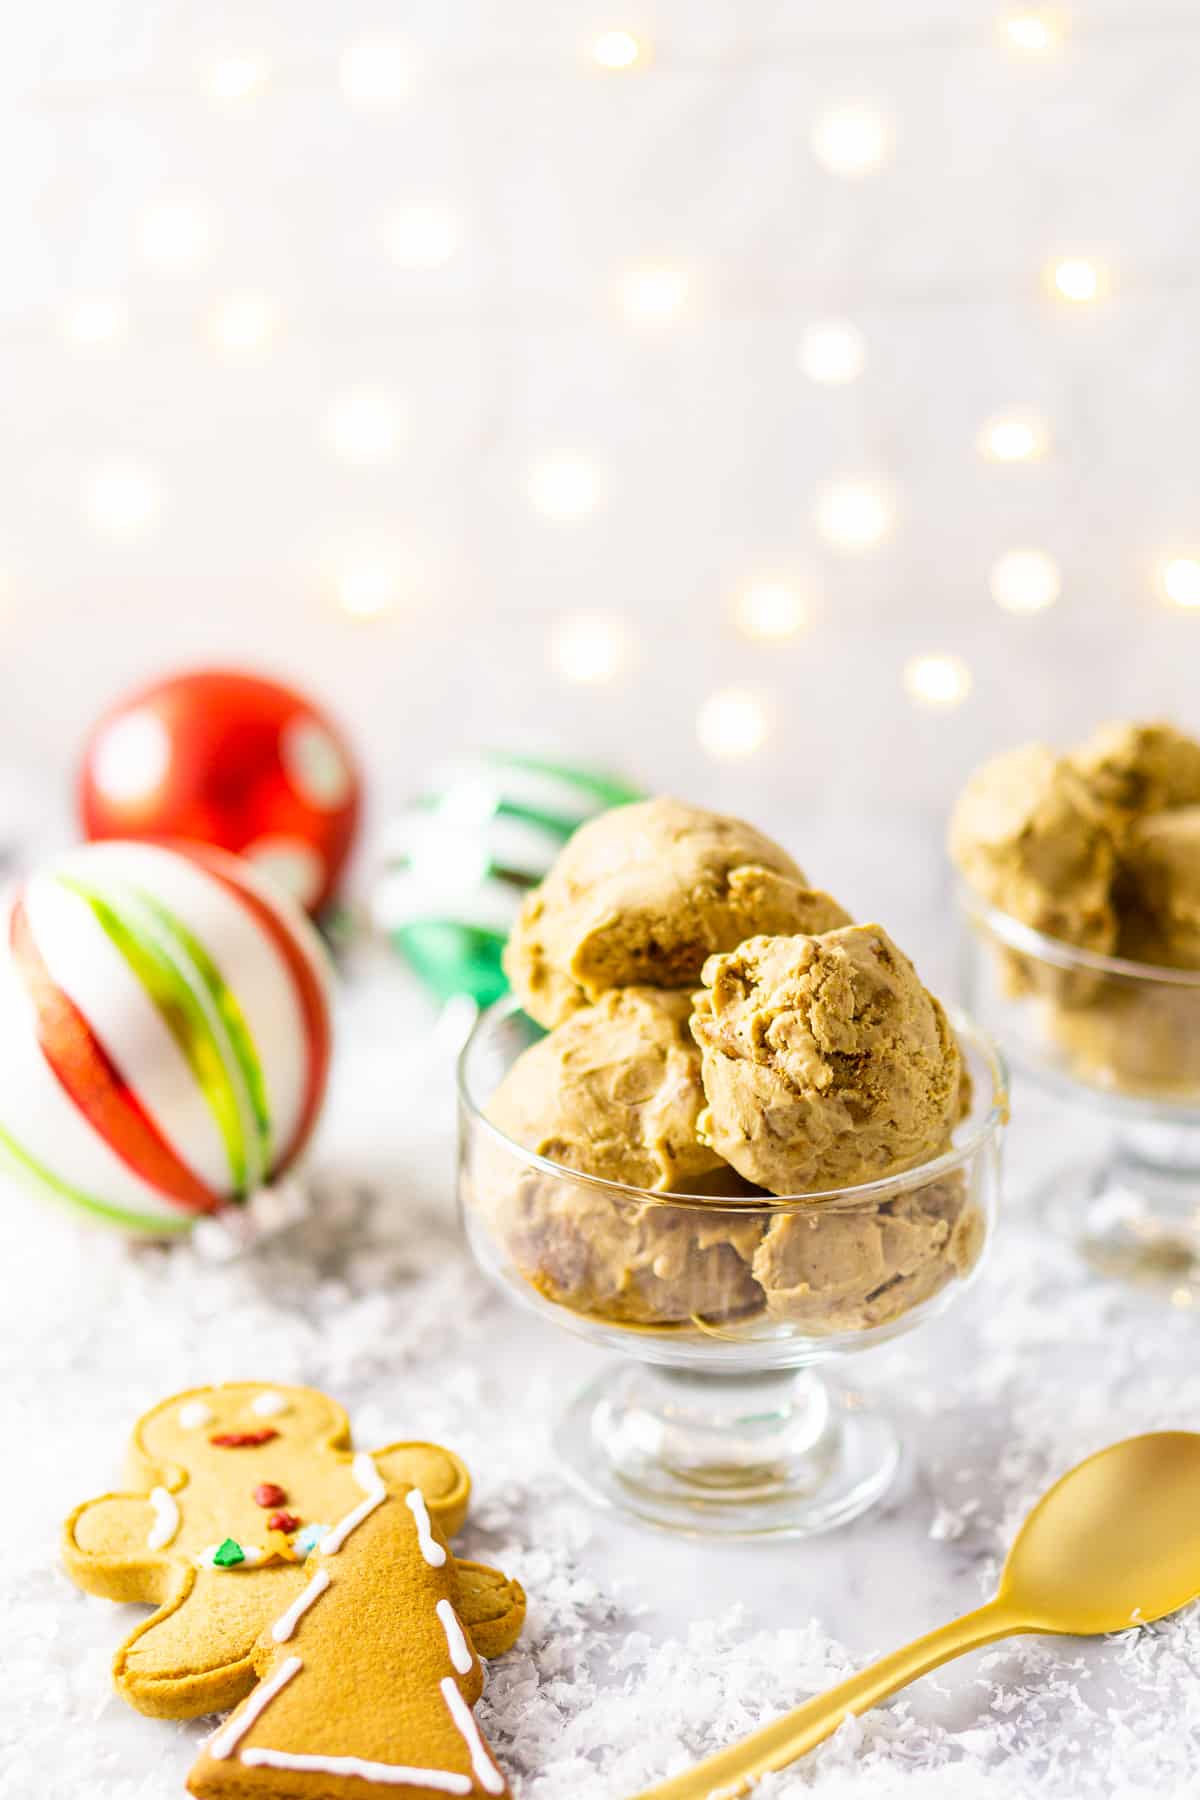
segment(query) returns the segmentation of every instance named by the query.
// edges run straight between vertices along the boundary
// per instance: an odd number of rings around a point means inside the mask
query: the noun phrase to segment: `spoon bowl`
[[[1082,1635],[1101,1634],[1156,1620],[1184,1606],[1200,1592],[1200,1435],[1175,1430],[1128,1439],[1089,1458],[1060,1479],[1029,1513],[1007,1557],[997,1597],[998,1605],[1021,1618],[1027,1629]]]

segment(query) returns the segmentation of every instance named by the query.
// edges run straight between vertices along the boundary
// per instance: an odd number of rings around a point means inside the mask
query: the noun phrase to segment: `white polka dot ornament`
[[[333,723],[308,698],[284,685],[238,671],[197,671],[168,678],[124,698],[97,723],[84,751],[79,792],[84,834],[90,839],[125,838],[208,843],[246,857],[311,912],[317,912],[331,899],[354,840],[361,800],[360,780],[349,747]]]
[[[302,911],[244,862],[210,848],[111,842],[82,847],[41,865],[5,897],[0,930],[0,1165],[82,1215],[138,1233],[164,1237],[186,1231],[199,1217],[242,1203],[269,1188],[299,1157],[317,1120],[324,1096],[331,1048],[327,961],[319,938]]]

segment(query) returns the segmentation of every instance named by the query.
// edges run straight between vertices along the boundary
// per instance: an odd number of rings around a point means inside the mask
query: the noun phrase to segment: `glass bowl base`
[[[1117,1149],[1104,1161],[1069,1165],[1055,1174],[1041,1192],[1041,1210],[1057,1236],[1071,1242],[1090,1268],[1102,1275],[1168,1291],[1177,1304],[1191,1305],[1200,1299],[1200,1169],[1150,1163]]]
[[[663,1529],[701,1537],[807,1536],[829,1530],[863,1513],[887,1491],[900,1463],[900,1443],[889,1421],[863,1407],[861,1399],[828,1387],[812,1370],[731,1376],[637,1364],[613,1366],[579,1394],[559,1421],[553,1441],[566,1475],[589,1499]]]

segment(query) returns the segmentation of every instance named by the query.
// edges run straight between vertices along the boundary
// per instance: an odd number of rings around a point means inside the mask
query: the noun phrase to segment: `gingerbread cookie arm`
[[[185,1719],[233,1708],[250,1690],[255,1682],[254,1647],[263,1619],[301,1590],[305,1578],[303,1566],[247,1571],[234,1575],[182,1565],[182,1590],[166,1605],[134,1629],[116,1653],[113,1665],[114,1681],[123,1698],[138,1711],[158,1718]]]
[[[488,1659],[502,1655],[515,1644],[522,1628],[526,1612],[526,1597],[520,1584],[490,1566],[458,1559],[456,1566],[457,1587],[455,1599],[455,1608],[477,1654]]]
[[[468,1470],[458,1457],[440,1446],[426,1442],[395,1443],[373,1453],[371,1458],[392,1493],[401,1497],[412,1487],[418,1488],[424,1497],[430,1513],[447,1537],[453,1537],[466,1519],[471,1487]]]
[[[170,1557],[164,1553],[178,1530],[178,1503],[165,1488],[155,1488],[152,1494],[112,1493],[84,1503],[75,1509],[65,1523],[62,1550],[64,1566],[72,1581],[85,1592],[116,1601],[161,1604],[171,1595],[177,1577]]]

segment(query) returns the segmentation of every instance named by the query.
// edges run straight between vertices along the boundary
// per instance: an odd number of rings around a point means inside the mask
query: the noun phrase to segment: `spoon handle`
[[[911,1682],[961,1653],[1031,1627],[997,1598],[887,1656],[734,1745],[636,1797],[641,1800],[729,1800],[744,1793],[761,1775],[785,1767],[831,1735],[848,1716],[860,1714]]]

